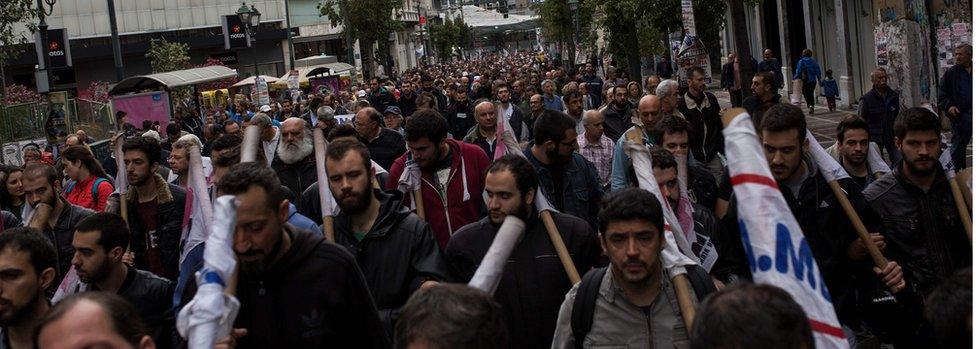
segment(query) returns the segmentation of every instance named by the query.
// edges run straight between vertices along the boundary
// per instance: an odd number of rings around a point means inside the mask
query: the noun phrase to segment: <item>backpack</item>
[[[582,348],[586,336],[592,328],[595,308],[599,295],[600,286],[608,267],[593,268],[583,276],[578,287],[571,316],[571,326],[576,348]],[[686,267],[688,279],[699,300],[703,300],[708,295],[717,290],[706,270],[697,265]]]
[[[98,199],[98,188],[100,183],[109,181],[107,179],[99,177],[100,178],[96,178],[92,186],[92,195],[91,193],[93,203],[97,203]],[[65,197],[70,193],[78,182],[72,181],[67,184],[64,190]]]

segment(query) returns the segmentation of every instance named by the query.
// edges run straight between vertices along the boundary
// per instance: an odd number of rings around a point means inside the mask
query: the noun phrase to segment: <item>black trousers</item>
[[[816,87],[816,81],[811,82],[804,82],[802,89],[802,93],[807,104],[808,108],[813,108],[815,104],[815,100],[814,91]]]

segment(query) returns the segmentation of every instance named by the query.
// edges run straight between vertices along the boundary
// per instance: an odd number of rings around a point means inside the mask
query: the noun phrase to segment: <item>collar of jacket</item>
[[[534,142],[530,142],[526,147],[523,152],[528,160],[532,163],[537,170],[540,177],[545,173],[549,173],[549,169],[536,158],[532,152],[532,149],[534,145]],[[571,159],[564,165],[564,169],[570,174],[574,173],[579,171],[580,169],[576,161],[576,157],[580,155],[575,152],[571,154]],[[568,181],[563,181],[567,184],[571,183]]]
[[[397,228],[398,223],[411,213],[409,209],[402,205],[403,195],[399,190],[385,191],[377,189],[373,189],[373,194],[380,203],[379,211],[373,224],[363,239],[386,236],[392,229]],[[340,212],[336,218],[337,227],[340,226],[349,231],[351,226],[350,215]]]
[[[600,296],[607,302],[613,304],[618,297],[633,305],[624,295],[624,291],[613,276],[613,267],[610,265],[601,283],[599,291]],[[672,282],[662,264],[661,289],[659,296],[664,295],[670,299],[674,298]]]
[[[891,172],[907,191],[915,195],[919,195],[924,196],[931,192],[935,188],[948,181],[946,178],[944,171],[941,167],[941,164],[936,163],[936,170],[935,178],[931,185],[927,191],[922,190],[922,188],[910,181],[904,174],[902,168],[903,159],[898,164]],[[947,149],[942,151],[948,151]]]
[[[158,204],[164,204],[173,201],[173,197],[167,182],[158,174],[154,174],[153,180],[154,180],[157,192],[156,199]],[[135,186],[130,185],[126,194],[126,200],[135,204],[138,200],[138,194]]]
[[[704,91],[702,91],[702,103],[698,104],[691,96],[691,92],[686,92],[684,95],[685,106],[691,109],[696,109],[700,111],[704,109],[707,109],[711,107],[710,100],[708,94]]]

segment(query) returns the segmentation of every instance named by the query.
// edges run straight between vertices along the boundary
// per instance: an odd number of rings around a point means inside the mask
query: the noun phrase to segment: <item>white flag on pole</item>
[[[782,288],[804,309],[813,330],[817,348],[848,348],[848,343],[835,313],[829,293],[812,252],[769,170],[767,162],[759,143],[752,121],[746,112],[735,117],[733,121],[723,130],[730,177],[740,209],[749,208],[748,214],[739,215],[740,232],[746,255],[755,282],[769,284]]]

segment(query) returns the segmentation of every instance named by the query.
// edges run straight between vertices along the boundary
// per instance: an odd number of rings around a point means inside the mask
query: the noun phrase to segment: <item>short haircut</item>
[[[495,173],[503,171],[509,171],[515,178],[517,187],[519,191],[523,196],[529,192],[538,188],[539,183],[536,171],[532,164],[525,158],[516,154],[509,154],[495,160],[488,169],[486,173]]]
[[[334,118],[335,112],[335,111],[332,107],[328,106],[320,106],[316,111],[316,116],[319,118],[329,119]]]
[[[239,135],[225,134],[218,137],[210,144],[211,148],[211,151],[217,151],[221,152],[234,147],[238,147],[242,144],[242,139]]]
[[[662,207],[658,199],[651,193],[643,189],[633,187],[629,187],[612,193],[604,197],[602,201],[598,216],[599,227],[601,233],[605,233],[607,227],[611,222],[632,220],[636,219],[650,221],[658,230],[660,234],[664,234],[664,221]]]
[[[804,311],[787,292],[774,286],[741,283],[711,294],[701,305],[692,327],[691,340],[691,347],[695,349],[702,348],[815,348],[811,326]]]
[[[760,78],[761,81],[766,85],[775,87],[776,86],[776,82],[775,77],[772,72],[768,71],[764,71],[756,74],[755,76]]]
[[[672,153],[660,147],[655,147],[649,151],[652,158],[652,163],[654,168],[664,169],[668,169],[673,168],[677,169],[677,163],[676,159]]]
[[[61,179],[61,177],[56,169],[52,166],[45,163],[36,162],[30,164],[25,168],[23,176],[25,178],[45,178],[47,182],[53,186],[53,184]]]
[[[418,290],[408,299],[396,324],[395,333],[395,348],[404,349],[416,341],[427,341],[431,348],[442,349],[451,348],[484,349],[503,348],[508,346],[509,335],[504,320],[504,315],[501,307],[489,294],[462,284],[441,284],[436,287]]]
[[[846,131],[854,129],[862,129],[868,132],[869,128],[868,123],[862,118],[856,115],[852,115],[845,118],[840,122],[838,124],[836,128],[836,140],[842,143],[844,140],[844,136]]]
[[[701,67],[697,66],[693,66],[687,70],[687,78],[690,79],[693,75],[693,74],[697,73],[704,77],[707,76],[704,69]]]
[[[81,302],[86,301],[97,304],[105,315],[113,331],[134,347],[138,346],[142,338],[151,334],[148,330],[135,307],[119,295],[106,292],[85,292],[72,295],[55,304],[40,320],[34,332],[34,343],[37,343],[40,333],[50,324],[61,319]]]
[[[326,136],[327,140],[331,143],[335,138],[344,137],[353,137],[357,138],[359,137],[358,133],[352,125],[348,123],[344,124],[340,124],[333,128]]]
[[[179,135],[182,131],[179,125],[175,123],[172,122],[167,125],[166,129],[166,133],[169,135],[175,135],[173,134]]]
[[[223,126],[236,125],[240,126],[241,125],[240,122],[237,121],[232,119],[228,119],[223,122]]]
[[[53,269],[57,275],[58,262],[57,253],[53,245],[43,232],[35,228],[23,227],[17,227],[4,230],[0,237],[0,253],[8,249],[27,253],[30,259],[30,263],[34,269],[36,276],[40,276],[43,271],[49,268]]]
[[[664,139],[666,135],[684,132],[690,136],[691,130],[691,125],[685,118],[673,115],[669,115],[660,120],[654,127],[652,134],[656,145],[663,145]]]
[[[130,233],[127,223],[117,214],[105,212],[101,212],[87,217],[78,222],[75,227],[75,232],[100,232],[100,237],[97,243],[107,252],[116,247],[125,248],[129,247]]]
[[[404,131],[406,140],[413,142],[425,137],[436,145],[443,141],[447,136],[448,125],[446,120],[440,113],[433,109],[421,109],[414,112],[407,122]]]
[[[971,44],[965,43],[963,43],[958,45],[953,49],[955,50],[959,49],[963,49],[965,53],[971,56],[972,56],[973,52],[973,48]]]
[[[558,143],[562,141],[565,137],[567,130],[576,128],[576,122],[569,116],[562,112],[549,109],[545,109],[535,122],[533,127],[534,143],[537,145],[541,145],[548,141],[552,141]]]
[[[240,162],[241,155],[240,154],[241,147],[239,145],[231,148],[221,150],[219,154],[211,160],[214,167],[227,168],[231,167],[236,164]]]
[[[159,164],[161,155],[161,148],[158,142],[148,137],[137,136],[128,139],[124,142],[122,148],[123,152],[134,151],[140,151],[146,156],[150,165]]]
[[[582,99],[583,97],[581,93],[577,91],[571,91],[563,96],[563,100],[566,104],[567,103],[572,100],[577,99]]]
[[[363,143],[357,140],[349,140],[343,139],[329,144],[327,148],[326,155],[327,159],[338,161],[346,156],[347,152],[352,151],[356,152],[360,157],[362,161],[364,169],[368,171],[371,167],[371,162],[369,150]]]
[[[678,82],[672,79],[666,79],[661,81],[657,87],[655,91],[655,95],[662,97],[669,95],[678,89],[679,85]]]
[[[902,110],[897,117],[894,123],[894,133],[896,138],[904,139],[908,132],[927,131],[931,131],[938,135],[941,130],[941,124],[938,116],[933,113],[929,110],[921,107],[914,107],[908,109]]]
[[[774,105],[764,114],[760,123],[760,132],[782,132],[792,130],[797,132],[798,141],[802,144],[806,136],[807,128],[806,120],[802,110],[797,106],[785,103],[779,103]]]
[[[944,348],[972,348],[972,336],[968,323],[972,313],[972,268],[968,267],[956,272],[946,279],[929,294],[925,302],[925,317],[932,326],[936,338]]]
[[[270,117],[266,114],[262,112],[257,112],[250,120],[252,125],[264,127],[268,127],[272,126],[272,122]]]
[[[811,49],[804,49],[802,52],[802,56],[805,57],[811,57],[815,54],[814,53]]]
[[[281,189],[281,185],[276,173],[260,161],[235,164],[231,167],[227,174],[223,176],[218,184],[218,191],[227,195],[236,195],[244,193],[252,186],[256,186],[261,188],[265,191],[267,199],[266,202],[268,208],[277,213],[279,204],[285,199],[284,195]]]

